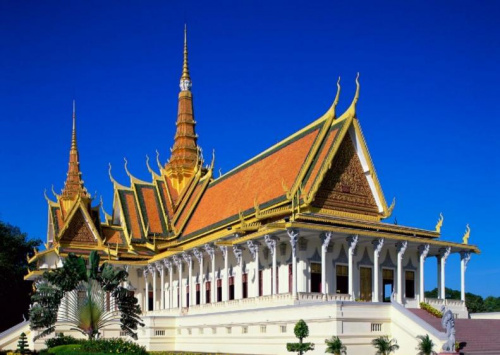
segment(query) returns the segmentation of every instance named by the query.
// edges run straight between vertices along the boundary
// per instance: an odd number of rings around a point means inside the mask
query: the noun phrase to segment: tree
[[[337,355],[345,355],[347,354],[346,349],[346,347],[342,342],[338,336],[333,336],[329,339],[325,339],[325,342],[327,346],[327,348],[324,353],[331,353]]]
[[[23,331],[20,335],[17,346],[17,352],[22,354],[26,354],[30,352],[28,348],[29,348],[27,338],[25,333]]]
[[[305,321],[301,319],[296,324],[294,328],[294,332],[295,336],[299,339],[299,343],[287,343],[287,351],[292,352],[296,352],[301,355],[308,351],[314,350],[314,343],[303,343],[303,339],[309,337],[309,330],[307,325]]]
[[[484,299],[484,307],[486,312],[500,312],[500,297],[497,297],[489,296]]]
[[[34,254],[34,249],[40,245],[40,240],[36,240],[28,239],[27,233],[22,233],[20,228],[0,221],[0,304],[3,305],[0,320],[0,332],[13,326],[19,323],[23,320],[23,315],[28,314],[28,307],[30,302],[31,282],[24,281],[28,266],[27,255],[30,257]]]
[[[36,290],[32,297],[32,305],[30,311],[31,329],[44,329],[36,338],[42,337],[54,331],[56,320],[61,324],[68,324],[91,339],[97,338],[100,330],[108,324],[120,322],[122,330],[137,340],[136,332],[138,325],[143,326],[140,316],[141,310],[134,295],[120,285],[127,279],[128,273],[120,268],[114,268],[106,262],[99,266],[100,257],[96,251],[92,251],[89,257],[88,268],[83,258],[70,253],[64,261],[62,268],[52,270],[44,273],[42,279],[36,283]],[[66,295],[66,306],[60,310],[61,301]],[[111,307],[112,299],[117,306],[117,310]]]
[[[399,345],[398,345],[396,340],[395,339],[391,339],[390,340],[388,336],[381,336],[372,340],[372,344],[377,350],[376,355],[388,355],[394,352],[399,349]]]
[[[465,295],[465,301],[467,309],[471,313],[479,313],[488,311],[483,299],[480,295],[477,295],[472,293],[466,292]],[[461,291],[455,290],[449,288],[445,288],[445,299],[454,299],[461,300]],[[436,288],[431,291],[425,291],[425,297],[432,298],[437,298],[438,290]]]
[[[438,354],[434,351],[434,346],[435,346],[434,342],[430,338],[428,334],[424,335],[420,335],[416,337],[419,339],[419,345],[418,343],[417,350],[419,351],[417,355],[434,355]]]

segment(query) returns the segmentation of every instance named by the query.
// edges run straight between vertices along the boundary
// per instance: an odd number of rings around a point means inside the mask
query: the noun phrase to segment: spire
[[[188,58],[187,36],[187,26],[185,23],[184,32],[184,45],[183,62],[183,66],[182,75],[180,81],[180,87],[181,91],[190,91],[190,89],[192,85],[189,73]]]
[[[71,146],[70,151],[69,164],[66,182],[62,192],[61,197],[64,200],[75,200],[77,196],[90,200],[90,196],[84,186],[79,165],[79,155],[77,146],[76,131],[76,104],[74,99],[73,101],[72,128]]]
[[[197,136],[195,130],[195,122],[194,117],[191,87],[191,80],[188,67],[187,28],[185,25],[184,34],[184,48],[183,69],[180,81],[180,92],[178,98],[178,113],[176,125],[177,126],[170,158],[165,167],[168,177],[172,179],[173,184],[178,191],[182,190],[190,177],[194,175],[195,171],[199,165],[200,158],[198,154]]]

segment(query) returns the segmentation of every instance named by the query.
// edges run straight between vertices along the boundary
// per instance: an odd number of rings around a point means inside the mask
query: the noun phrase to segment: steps
[[[486,319],[456,319],[455,322],[456,336],[456,340],[462,343],[466,343],[461,352],[463,355],[476,354],[495,354],[500,355],[500,320]],[[433,316],[421,309],[408,309],[414,314],[438,330],[443,331],[441,324],[441,319]]]

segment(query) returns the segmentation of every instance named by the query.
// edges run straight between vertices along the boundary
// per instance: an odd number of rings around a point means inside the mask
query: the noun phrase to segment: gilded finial
[[[215,162],[215,149],[213,149],[212,156],[212,161],[210,167],[211,170],[213,170]]]
[[[159,155],[160,157],[160,154],[158,150],[156,150],[156,159],[157,165],[161,173],[162,167],[162,166],[160,162]]]
[[[463,244],[468,244],[468,242],[470,235],[470,231],[471,231],[468,223],[466,226],[466,230],[463,236]]]
[[[356,106],[359,99],[360,86],[359,81],[359,77],[360,75],[358,71],[355,81],[356,83],[356,91],[352,102],[350,106],[347,110],[345,114],[343,116],[346,114],[350,117],[356,117]]]
[[[124,156],[124,168],[126,173],[130,178],[131,176],[131,175],[127,167],[128,163],[127,159]]]
[[[72,123],[72,135],[71,148],[72,150],[76,150],[77,149],[76,134],[76,102],[77,101],[73,100],[73,104]]]
[[[383,218],[387,218],[391,216],[395,207],[396,202],[396,198],[394,197],[392,201],[390,206],[389,206],[387,211],[383,216]]]
[[[154,176],[159,176],[156,173],[151,167],[149,163],[150,158],[148,157],[150,156],[146,155],[146,165],[149,172]]]
[[[185,23],[184,34],[184,43],[183,64],[183,68],[182,75],[180,81],[180,87],[181,91],[189,91],[192,85],[189,73],[188,60],[187,34],[187,26]]]
[[[115,179],[113,177],[111,171],[112,171],[112,167],[111,163],[109,163],[109,167],[108,171],[109,177],[112,183],[118,185],[119,185]]]
[[[51,191],[55,198],[58,199],[59,199],[59,195],[55,192],[54,185],[51,185]]]
[[[44,197],[49,204],[51,201],[47,195],[47,189],[44,189]]]
[[[439,218],[435,227],[435,232],[437,233],[441,233],[441,229],[444,219],[444,217],[442,213],[440,213],[440,218]]]

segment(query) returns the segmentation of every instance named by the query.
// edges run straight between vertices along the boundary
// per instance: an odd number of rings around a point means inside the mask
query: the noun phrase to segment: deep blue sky
[[[28,1],[4,0],[0,2],[0,219],[22,227],[32,237],[46,238],[47,211],[43,189],[60,191],[66,176],[70,139],[72,98],[77,100],[79,149],[84,180],[89,191],[103,196],[106,211],[111,212],[112,185],[108,177],[108,162],[113,164],[113,175],[120,183],[129,183],[123,168],[123,157],[127,157],[129,170],[137,177],[149,180],[144,155],[154,156],[157,148],[164,162],[173,143],[177,105],[178,82],[181,72],[183,25],[188,20],[190,59],[197,129],[207,160],[215,148],[217,170],[227,171],[321,116],[334,98],[336,77],[342,76],[341,110],[345,109],[353,98],[355,72],[361,72],[361,96],[358,106],[359,118],[387,200],[398,199],[394,215],[400,224],[433,229],[440,212],[444,213],[443,239],[460,242],[467,222],[472,228],[470,243],[479,245],[483,254],[473,257],[467,271],[467,290],[484,295],[500,295],[498,252],[500,245],[497,220],[500,216],[498,123],[500,112],[498,96],[500,52],[499,1],[314,1],[253,2],[229,1]],[[447,285],[459,289],[459,256],[452,255],[447,264]],[[436,263],[433,257],[427,261],[427,288],[435,287]]]

